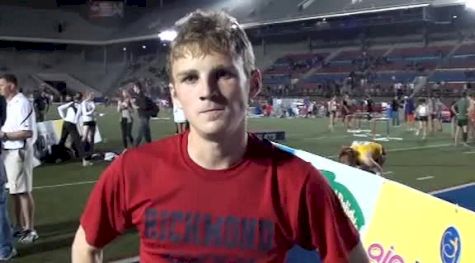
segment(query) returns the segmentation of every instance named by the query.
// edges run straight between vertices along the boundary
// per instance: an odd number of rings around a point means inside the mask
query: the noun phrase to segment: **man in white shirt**
[[[5,122],[1,129],[0,133],[3,143],[3,149],[2,156],[5,166],[8,182],[9,191],[14,201],[17,226],[22,227],[16,231],[20,243],[30,243],[39,238],[34,228],[34,212],[35,208],[32,194],[33,182],[32,174],[33,172],[33,160],[34,156],[33,152],[34,134],[36,127],[35,115],[33,107],[26,97],[18,91],[17,80],[14,75],[6,74],[0,76],[0,93],[7,99],[7,117]]]
[[[80,120],[81,115],[81,107],[79,103],[81,99],[81,94],[76,95],[74,101],[68,94],[66,97],[66,103],[58,107],[58,112],[63,122],[64,120],[59,145],[64,146],[68,137],[71,136],[72,143],[74,146],[78,154],[78,157],[82,159],[83,166],[88,166],[93,164],[90,161],[86,160],[84,149],[84,145],[79,134],[77,126]]]

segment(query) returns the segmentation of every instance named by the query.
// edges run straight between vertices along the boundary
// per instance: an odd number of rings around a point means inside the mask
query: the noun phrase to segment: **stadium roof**
[[[33,1],[6,0],[11,4],[0,6],[2,14],[2,23],[0,23],[0,40],[14,41],[45,42],[96,45],[103,45],[136,41],[157,38],[159,33],[172,27],[174,21],[197,8],[225,10],[234,16],[247,28],[279,23],[286,23],[320,18],[337,17],[402,9],[417,8],[433,5],[444,5],[463,4],[463,0],[298,0],[294,1],[286,0],[199,0],[177,0],[165,2],[163,7],[143,9],[138,16],[135,8],[133,11],[134,20],[128,20],[126,12],[126,17],[103,23],[97,19],[90,19],[77,8],[73,9],[37,7],[33,8],[27,4]]]

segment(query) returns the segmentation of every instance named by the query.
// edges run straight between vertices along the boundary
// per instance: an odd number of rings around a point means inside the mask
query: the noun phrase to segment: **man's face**
[[[13,84],[6,81],[5,79],[1,78],[0,79],[0,94],[5,97],[9,97],[11,95],[13,88]]]
[[[172,79],[171,90],[174,103],[183,109],[192,129],[204,136],[217,136],[231,134],[241,127],[245,128],[245,120],[248,104],[251,80],[245,75],[242,58],[233,58],[233,55],[213,53],[201,56],[193,56],[188,53],[184,57],[176,59],[172,64]],[[260,87],[260,73],[253,83],[259,83],[258,87]],[[254,91],[252,95],[257,94]],[[254,79],[256,77],[253,72]]]

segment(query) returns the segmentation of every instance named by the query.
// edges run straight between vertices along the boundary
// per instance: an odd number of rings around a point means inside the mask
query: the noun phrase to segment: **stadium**
[[[39,237],[33,242],[14,242],[17,253],[11,262],[70,262],[72,244],[91,190],[106,168],[128,148],[121,121],[125,117],[120,108],[122,90],[132,91],[137,87],[158,106],[159,111],[150,118],[151,138],[155,141],[181,132],[174,118],[167,57],[176,34],[175,22],[196,9],[224,11],[237,19],[249,37],[263,81],[261,92],[250,100],[247,114],[249,131],[310,163],[320,170],[340,196],[351,195],[362,215],[352,219],[361,234],[371,262],[387,263],[406,262],[474,262],[475,239],[475,117],[459,126],[460,100],[468,97],[467,115],[475,109],[475,0],[469,0],[211,0],[46,0],[38,1],[2,0],[0,6],[0,74],[15,74],[21,92],[32,101],[35,108],[38,139],[35,144],[35,157],[42,162],[33,169],[34,221]],[[63,121],[68,119],[57,110],[79,93],[93,95],[95,128],[89,159],[80,162],[81,153],[72,137],[61,150],[57,147],[64,132]],[[382,144],[385,154],[384,167],[376,172],[351,168],[340,163],[341,149],[361,141]],[[104,249],[104,262],[139,262],[139,233],[135,229],[127,231]],[[288,253],[286,262],[319,262],[317,253],[296,246]],[[135,123],[128,134],[132,136],[129,146],[142,131],[134,112]],[[170,260],[162,262],[227,262],[229,261]],[[37,108],[39,97],[46,97],[48,106]],[[451,235],[459,241],[455,246],[444,238]],[[446,249],[453,250],[452,257],[444,254]],[[15,202],[8,201],[12,212]],[[331,181],[335,173],[338,183]],[[10,220],[14,221],[14,213],[10,212]]]

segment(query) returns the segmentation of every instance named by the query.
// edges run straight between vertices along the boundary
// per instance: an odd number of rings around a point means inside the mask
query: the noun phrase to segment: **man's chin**
[[[225,125],[221,123],[213,123],[212,125],[208,125],[201,127],[197,127],[197,129],[196,129],[201,136],[206,138],[213,139],[225,138],[235,133],[235,130],[231,129],[231,125]]]

